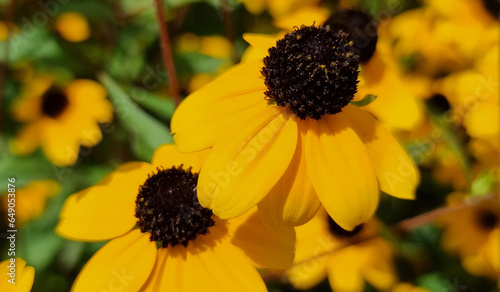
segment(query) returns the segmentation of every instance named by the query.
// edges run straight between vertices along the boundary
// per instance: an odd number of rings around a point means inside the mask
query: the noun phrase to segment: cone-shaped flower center
[[[378,40],[377,27],[378,27],[376,23],[370,15],[360,10],[341,9],[337,11],[325,21],[325,25],[328,25],[333,28],[337,29],[341,29],[347,32],[351,38],[355,52],[359,54],[361,63],[365,63],[369,61],[375,52],[376,46]]]
[[[191,168],[186,170],[181,167],[166,169],[158,169],[158,173],[150,176],[140,188],[136,201],[136,206],[135,215],[138,219],[137,224],[143,233],[151,233],[150,240],[153,241],[161,242],[163,248],[180,244],[187,246],[188,242],[195,239],[198,235],[207,233],[209,228],[215,224],[214,220],[211,218],[213,214],[211,210],[203,207],[199,204],[196,193],[198,174],[191,172]]]
[[[348,231],[339,226],[335,221],[328,216],[328,220],[329,228],[330,233],[336,237],[346,238],[351,237],[353,237],[359,233],[360,233],[363,228],[363,224],[357,225],[352,231]]]
[[[482,228],[487,229],[485,230],[490,230],[494,228],[498,225],[499,221],[499,216],[493,212],[489,211],[483,210],[478,213],[478,222]]]
[[[300,119],[308,117],[318,120],[324,115],[336,114],[351,101],[357,90],[358,77],[359,57],[354,51],[351,39],[345,31],[338,29],[332,29],[328,27],[303,26],[299,29],[296,29],[277,42],[276,46],[269,49],[269,55],[264,58],[264,66],[262,72],[265,78],[265,83],[268,89],[265,93],[267,97],[275,101],[278,106],[287,107]]]
[[[55,87],[52,87],[46,91],[42,96],[41,109],[43,114],[52,118],[56,118],[62,114],[67,107],[69,103],[68,99],[65,93],[61,90]]]

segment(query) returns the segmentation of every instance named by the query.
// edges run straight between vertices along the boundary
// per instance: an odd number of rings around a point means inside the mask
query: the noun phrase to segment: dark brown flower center
[[[499,221],[499,217],[498,214],[488,210],[481,210],[477,215],[478,222],[482,228],[487,229],[485,230],[490,230],[498,226]]]
[[[296,29],[277,42],[275,47],[269,48],[269,55],[264,58],[264,66],[262,72],[265,78],[265,83],[268,89],[265,93],[268,98],[276,102],[278,106],[287,107],[300,119],[310,118],[318,120],[324,115],[332,115],[341,111],[352,99],[357,90],[358,77],[359,57],[354,51],[350,37],[342,29],[332,29],[328,27],[303,26]]]
[[[56,118],[62,114],[67,107],[69,103],[68,99],[65,93],[60,89],[56,87],[50,87],[42,96],[41,109],[43,114],[52,118]]]
[[[160,242],[163,248],[180,244],[187,246],[189,241],[193,240],[199,235],[208,233],[210,227],[215,224],[214,220],[211,218],[213,214],[211,210],[203,207],[199,204],[196,193],[196,189],[198,177],[198,173],[192,173],[191,169],[185,169],[181,166],[168,169],[158,169],[157,173],[149,176],[145,183],[140,187],[136,202],[136,206],[135,215],[138,219],[137,225],[143,233],[151,233],[150,240]]]

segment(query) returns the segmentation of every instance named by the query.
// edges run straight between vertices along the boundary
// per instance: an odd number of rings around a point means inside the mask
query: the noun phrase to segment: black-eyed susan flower
[[[386,126],[393,129],[410,131],[414,129],[423,121],[423,109],[420,100],[427,95],[430,88],[430,80],[422,76],[404,75],[400,66],[400,60],[395,59],[392,49],[392,41],[387,32],[388,21],[375,20],[368,12],[357,9],[339,9],[334,14],[325,13],[325,9],[320,7],[310,7],[309,9],[301,10],[294,14],[281,19],[276,23],[280,28],[291,30],[299,23],[309,24],[320,23],[334,27],[339,27],[347,32],[351,37],[355,51],[360,55],[361,72],[359,78],[358,91],[354,97],[356,101],[363,99],[368,94],[378,96],[378,101],[367,105],[365,109],[376,117]]]
[[[199,171],[208,151],[189,154],[182,154],[176,151],[173,145],[164,145],[155,152],[152,163],[132,162],[123,165],[97,185],[69,197],[64,205],[56,231],[61,235],[70,239],[88,241],[112,240],[99,250],[84,267],[74,284],[72,291],[99,291],[112,288],[124,291],[266,291],[264,283],[253,265],[272,268],[284,268],[292,264],[295,234],[293,228],[269,228],[264,225],[255,211],[231,220],[223,220],[212,214],[210,210],[199,205],[196,195],[196,185]]]
[[[46,205],[48,199],[59,193],[60,189],[60,185],[54,180],[41,180],[35,181],[29,183],[25,186],[16,190],[16,194],[20,199],[16,201],[16,225],[21,226],[41,215],[45,209]],[[7,210],[9,203],[6,195],[2,203],[4,209]]]
[[[87,20],[83,14],[76,12],[66,12],[57,16],[55,23],[55,28],[63,38],[70,42],[81,42],[88,39],[91,35],[91,31]]]
[[[485,202],[477,206],[464,208],[455,212],[444,216],[438,220],[438,224],[444,228],[442,240],[443,249],[451,253],[456,254],[461,258],[463,267],[470,273],[475,275],[486,276],[496,280],[500,272],[498,259],[500,255],[498,248],[500,244],[500,230],[499,226],[500,210],[500,205],[497,198],[493,198],[493,202]],[[452,193],[448,198],[449,205],[453,205],[464,200],[465,196],[459,193]]]
[[[12,258],[1,262],[0,265],[0,291],[19,292],[30,292],[32,287],[35,275],[35,271],[33,267],[29,266],[26,266],[26,262],[20,258]]]
[[[296,228],[297,237],[296,246],[296,256],[293,266],[285,272],[286,279],[297,289],[306,290],[315,286],[327,277],[333,291],[347,291],[351,292],[364,291],[365,281],[385,292],[394,285],[397,279],[393,261],[393,250],[389,243],[376,235],[376,222],[372,220],[349,231],[344,230],[329,217],[322,209],[314,218],[307,223]]]
[[[328,27],[304,26],[293,31],[277,42],[271,42],[266,37],[249,40],[252,46],[269,54],[262,60],[243,63],[234,67],[213,82],[188,97],[174,113],[171,127],[179,151],[188,152],[212,147],[198,181],[198,197],[202,206],[209,208],[220,218],[234,218],[258,204],[260,213],[266,221],[272,224],[303,224],[313,217],[322,204],[339,225],[348,230],[369,219],[376,209],[379,198],[379,189],[399,198],[412,199],[418,179],[418,174],[411,160],[394,138],[369,114],[350,103],[357,89],[359,58],[355,53],[348,35],[343,30],[333,30]]]
[[[99,84],[91,80],[82,79],[74,80],[66,86],[60,87],[47,77],[35,77],[27,83],[21,95],[13,104],[13,118],[25,124],[11,144],[13,152],[19,155],[26,155],[31,153],[36,149],[41,146],[48,159],[57,166],[64,166],[71,165],[77,162],[80,144],[87,147],[95,146],[102,138],[102,134],[98,124],[112,121],[112,105],[106,98],[106,90]]]

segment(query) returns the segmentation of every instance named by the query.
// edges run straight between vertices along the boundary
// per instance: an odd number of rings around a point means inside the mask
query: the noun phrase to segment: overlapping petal
[[[174,136],[175,143],[179,150],[183,152],[195,151],[212,147],[225,131],[233,126],[236,122],[263,110],[267,107],[264,93],[265,87],[260,69],[263,65],[260,61],[237,65],[206,86],[186,98],[177,109],[172,119],[171,129]]]
[[[181,153],[177,151],[174,144],[164,144],[157,149],[154,154],[152,160],[152,164],[156,167],[162,167],[169,168],[173,166],[177,167],[183,164],[185,169],[192,167],[192,172],[199,172],[210,150],[202,150],[197,152],[189,153]]]
[[[306,165],[304,149],[305,134],[306,130],[304,126],[305,123],[299,122],[299,133],[297,145],[294,156],[289,166],[281,178],[272,189],[269,193],[258,205],[260,215],[266,224],[273,226],[279,226],[283,225],[292,226],[297,226],[306,223],[314,216],[321,206],[321,203],[314,190]]]
[[[378,204],[379,196],[378,185],[373,167],[365,147],[342,114],[326,117],[318,121],[310,120],[305,144],[306,164],[315,190],[324,207],[335,222],[347,230],[351,230],[357,225],[368,220],[374,213]]]
[[[414,199],[416,188],[419,182],[419,174],[415,165],[409,156],[389,132],[382,127],[370,114],[365,111],[351,105],[344,108],[343,113],[347,118],[351,127],[356,133],[366,147],[368,153],[378,179],[381,190],[393,196],[403,199]]]
[[[222,219],[233,218],[242,214],[258,203],[272,188],[283,174],[290,163],[296,147],[298,131],[295,120],[284,115],[271,106],[259,115],[244,122],[242,127],[236,127],[225,133],[211,150],[200,173],[198,184],[198,198],[202,206],[212,209],[215,214]]]

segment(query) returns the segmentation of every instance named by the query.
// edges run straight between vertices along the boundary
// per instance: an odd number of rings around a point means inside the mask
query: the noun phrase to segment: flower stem
[[[163,61],[169,77],[172,97],[176,106],[180,104],[180,92],[174,65],[170,40],[168,32],[168,28],[167,23],[164,16],[164,11],[163,0],[155,0],[160,36],[160,41]]]

